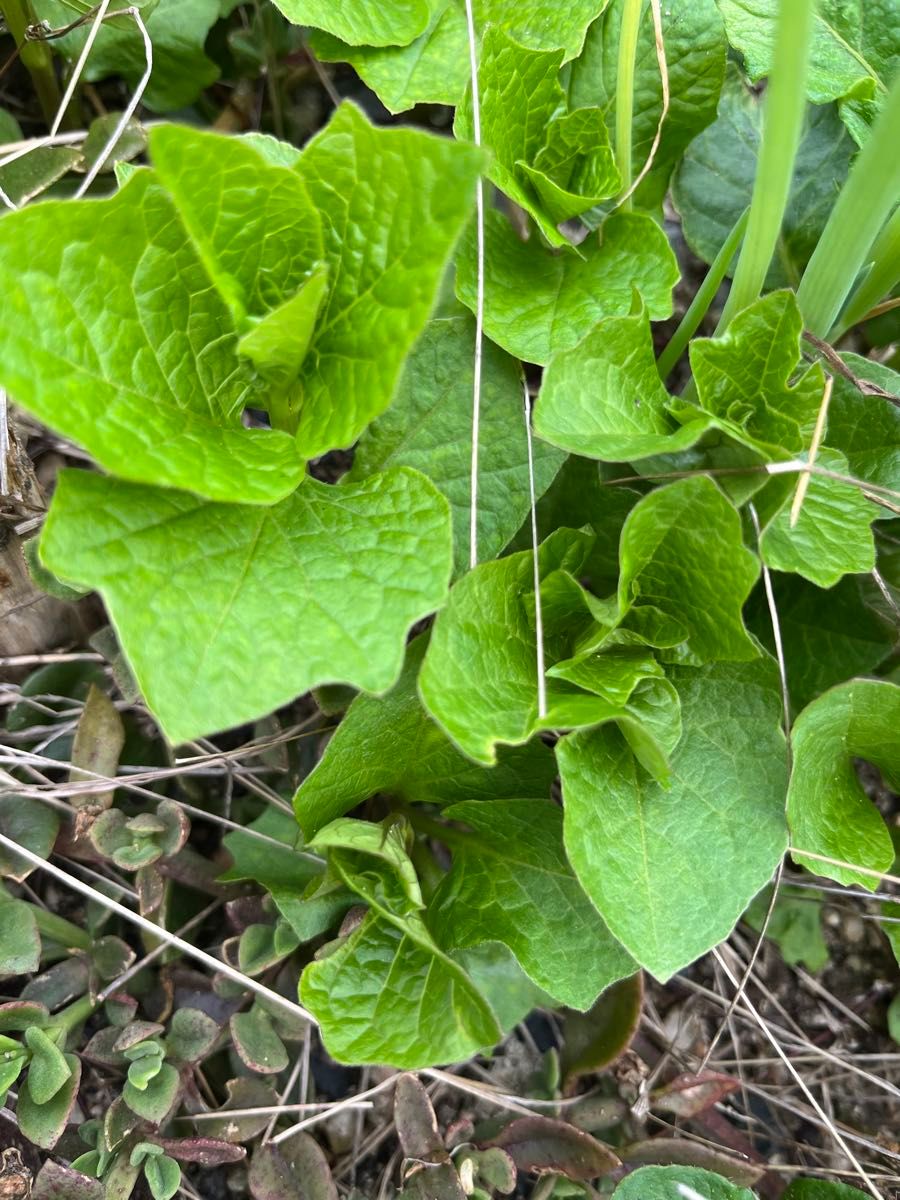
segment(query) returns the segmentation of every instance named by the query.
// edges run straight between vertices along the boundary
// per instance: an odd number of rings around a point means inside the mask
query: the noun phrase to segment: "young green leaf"
[[[493,1012],[462,967],[438,948],[422,919],[416,913],[394,921],[376,912],[370,912],[356,929],[325,957],[307,966],[301,979],[300,999],[317,1017],[327,1052],[339,1061],[354,1064],[375,1063],[410,1069],[463,1060],[496,1044],[502,1033]]]
[[[469,566],[470,476],[474,324],[467,315],[431,321],[407,362],[396,398],[388,411],[362,435],[348,479],[360,480],[393,466],[410,466],[427,475],[449,500],[453,518],[455,567],[457,575]],[[478,507],[478,548],[483,560],[499,555],[515,534],[529,512],[529,483],[527,445],[523,411],[523,385],[520,365],[489,343],[485,343],[482,367]],[[541,497],[562,465],[565,455],[539,442],[534,448],[535,492]]]
[[[178,1071],[168,1063],[162,1063],[157,1071],[143,1089],[138,1088],[129,1080],[125,1083],[122,1094],[125,1103],[136,1115],[155,1125],[161,1124],[172,1110],[178,1097],[181,1081]]]
[[[755,658],[760,653],[744,627],[741,611],[759,572],[755,558],[743,545],[740,516],[711,480],[703,476],[672,483],[648,494],[632,509],[623,528],[620,552],[621,571],[618,591],[620,612],[648,605],[680,622],[688,631],[686,645],[675,653],[680,662],[699,664],[721,659],[737,661]]]
[[[368,423],[390,405],[405,359],[429,317],[447,261],[474,203],[475,183],[484,160],[481,150],[411,129],[375,129],[352,104],[343,104],[330,122],[306,147],[297,169],[321,215],[332,284],[318,322],[296,400],[299,421],[297,437],[301,454],[312,457],[353,443]]]
[[[487,273],[485,283],[485,329],[490,339],[523,361],[545,364],[557,353],[575,346],[603,317],[629,314],[637,290],[653,320],[665,319],[672,314],[672,291],[679,278],[678,266],[665,234],[651,218],[639,214],[615,213],[579,246],[579,254],[558,254],[537,245],[521,241],[506,218],[496,210],[486,212],[485,232]],[[457,297],[474,312],[476,305],[475,230],[468,230],[457,260]]]
[[[608,727],[571,734],[559,742],[556,750],[563,785],[565,846],[577,876],[611,930],[636,960],[660,979],[666,979],[726,937],[753,896],[769,879],[788,843],[783,813],[787,767],[777,672],[771,659],[756,662],[673,669],[671,676],[681,700],[684,734],[672,757],[672,785],[665,791],[640,768],[618,731]]]
[[[295,489],[304,470],[291,437],[278,431],[242,429],[239,415],[252,389],[252,371],[235,356],[237,335],[225,306],[215,292],[170,200],[145,170],[108,201],[48,202],[10,215],[0,225],[0,289],[7,298],[10,317],[1,330],[2,382],[24,408],[84,446],[104,468],[127,479],[184,488],[219,500],[271,504]],[[27,270],[22,269],[21,244],[29,245]]]
[[[692,250],[707,263],[712,262],[748,203],[757,169],[762,126],[761,96],[747,87],[734,65],[727,74],[716,120],[688,146],[673,179],[673,199],[682,219],[683,234]],[[846,180],[855,148],[833,106],[810,108],[795,162],[794,175],[776,254],[767,276],[768,287],[796,285],[818,241],[834,203],[836,193]]]
[[[181,1168],[173,1159],[163,1154],[148,1158],[144,1164],[144,1175],[151,1194],[154,1200],[172,1200],[181,1185]]]
[[[242,329],[246,317],[260,317],[292,299],[324,256],[322,222],[298,171],[271,164],[246,140],[179,125],[158,125],[149,134],[150,153],[157,177],[170,195],[208,273]]]
[[[871,483],[900,491],[900,406],[880,396],[863,394],[854,384],[836,374],[828,416],[828,442],[845,454],[850,474]],[[855,377],[874,384],[900,399],[900,374],[884,365],[854,354],[847,354],[842,356]]]
[[[561,1003],[584,1011],[608,985],[634,971],[634,963],[613,939],[572,872],[562,845],[562,811],[548,800],[499,800],[488,803],[469,801],[451,806],[443,815],[470,826],[473,835],[452,834],[453,864],[429,905],[429,924],[438,941],[448,949],[472,946],[496,939],[509,947],[532,980]],[[564,924],[565,938],[559,935]]]
[[[31,1100],[38,1106],[45,1104],[57,1094],[71,1076],[71,1070],[66,1058],[55,1042],[41,1028],[30,1028],[25,1031],[24,1040],[32,1054],[26,1084]]]
[[[787,810],[795,859],[816,873],[849,884],[875,890],[879,881],[871,875],[805,858],[800,852],[804,850],[876,871],[889,871],[895,858],[891,839],[880,813],[864,793],[854,767],[854,757],[870,762],[883,772],[887,786],[900,786],[900,747],[895,733],[900,725],[900,686],[886,681],[856,680],[831,689],[808,706],[794,722],[792,737],[794,765],[788,797]]]
[[[577,345],[554,356],[546,370],[535,414],[535,433],[550,442],[576,453],[611,462],[631,461],[659,454],[673,453],[690,447],[709,427],[699,409],[694,420],[679,427],[668,411],[670,398],[658,375],[648,314],[643,310],[632,315],[605,318]]]
[[[101,591],[143,695],[169,737],[177,742],[261,716],[319,683],[340,680],[371,691],[385,691],[399,674],[408,626],[442,603],[450,570],[450,521],[448,507],[433,485],[413,470],[399,468],[360,484],[329,487],[308,478],[295,494],[271,509],[209,504],[187,494],[132,485],[82,472],[63,473],[41,543],[48,566]]]
[[[760,495],[757,502],[761,520],[765,525],[760,542],[761,556],[768,566],[783,572],[796,572],[823,588],[830,588],[847,574],[869,573],[875,565],[875,542],[871,526],[879,511],[856,486],[825,477],[812,475],[799,516],[792,526],[791,511],[797,480],[788,478],[774,479]],[[817,457],[817,466],[846,475],[849,466],[842,453],[822,448]]]
[[[424,711],[417,692],[417,677],[427,645],[427,637],[418,637],[408,646],[404,669],[395,687],[383,697],[360,695],[354,700],[313,771],[305,778],[294,798],[294,811],[305,834],[311,838],[321,827],[376,793],[386,793],[410,802],[451,803],[469,798],[500,799],[524,797],[547,798],[556,772],[552,754],[540,742],[501,753],[499,763],[488,771],[463,756]],[[347,763],[355,763],[355,769],[348,774]]]
[[[651,172],[636,193],[636,204],[648,209],[661,203],[673,166],[693,139],[714,120],[725,73],[727,46],[723,25],[715,0],[693,0],[689,3],[660,6],[669,92],[669,107]],[[614,128],[619,46],[623,0],[614,0],[588,30],[582,55],[571,64],[567,85],[570,106],[598,106],[605,111],[610,130]],[[663,95],[651,8],[645,5],[640,25],[636,55],[632,131],[632,173],[635,178],[650,154],[662,114]]]
[[[803,323],[794,293],[785,290],[768,294],[735,317],[722,337],[697,339],[691,344],[690,359],[701,408],[721,421],[731,423],[740,437],[793,452],[806,448],[815,426],[824,391],[824,376],[820,363],[808,368],[792,382],[800,364]]]

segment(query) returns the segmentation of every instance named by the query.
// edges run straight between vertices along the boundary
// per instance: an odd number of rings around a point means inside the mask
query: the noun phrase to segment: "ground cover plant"
[[[575,0],[565,7],[533,1],[145,0],[128,7],[60,0],[1,0],[14,108],[0,110],[0,368],[5,553],[29,563],[4,617],[49,613],[50,633],[11,623],[0,802],[0,1091],[10,1096],[9,1128],[52,1157],[6,1163],[46,1197],[206,1196],[201,1170],[225,1172],[258,1200],[356,1196],[363,1115],[373,1106],[394,1141],[372,1196],[614,1195],[621,1200],[835,1200],[888,1195],[900,1148],[852,1133],[827,1092],[810,1089],[744,993],[770,949],[809,980],[834,956],[821,925],[829,897],[851,897],[873,919],[882,963],[865,1020],[841,998],[843,1018],[900,1041],[898,879],[900,502],[900,82],[900,0]],[[802,1178],[786,1184],[733,1121],[741,1081],[712,1056],[742,1018],[825,1133]],[[653,1055],[636,1030],[667,1031],[656,1000],[711,970],[727,1001],[705,1043]],[[517,1090],[490,1080],[523,1027],[538,1057]],[[342,1115],[357,1123],[348,1143],[315,1141],[306,1129]],[[335,1063],[362,1073],[334,1095]],[[449,1091],[472,1111],[434,1110]],[[896,1102],[897,1083],[862,1073]]]

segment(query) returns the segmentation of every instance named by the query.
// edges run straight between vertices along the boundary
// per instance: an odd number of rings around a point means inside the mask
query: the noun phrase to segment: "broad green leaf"
[[[449,842],[454,862],[438,889],[429,908],[429,924],[438,941],[447,948],[472,946],[496,939],[510,948],[530,978],[563,1005],[586,1010],[605,987],[634,971],[634,963],[611,936],[572,872],[562,845],[562,811],[549,800],[500,800],[491,802],[469,801],[450,807],[444,815],[471,827],[472,836],[455,834]]]
[[[449,500],[453,517],[455,569],[459,574],[469,566],[471,484],[470,475],[474,357],[474,322],[466,316],[431,321],[407,362],[396,398],[388,411],[362,435],[348,479],[360,480],[393,466],[410,466],[427,475]],[[485,343],[482,366],[478,508],[478,547],[481,560],[493,559],[505,548],[529,513],[529,479],[521,366],[489,343]],[[535,491],[542,496],[563,463],[564,454],[539,442],[534,448]]]
[[[153,48],[153,73],[141,101],[153,111],[168,112],[189,106],[206,87],[219,78],[219,68],[203,51],[208,32],[219,17],[219,0],[137,0],[136,6],[142,11]],[[102,25],[85,66],[83,78],[92,83],[112,75],[121,75],[133,90],[146,68],[146,53],[142,36],[133,18],[124,16]],[[53,27],[68,25],[75,15],[66,0],[35,0],[34,7],[37,18],[49,20]],[[83,48],[91,26],[89,21],[58,42],[67,57],[74,60]]]
[[[446,6],[446,0],[378,0],[377,4],[368,0],[340,0],[339,4],[331,0],[275,0],[276,5],[291,22],[322,29],[354,45],[375,46],[406,46],[424,32],[432,18]]]
[[[684,734],[672,757],[671,789],[663,790],[637,763],[618,731],[609,727],[573,733],[559,742],[556,750],[563,787],[566,850],[578,877],[612,932],[641,965],[663,981],[726,938],[753,896],[771,876],[787,845],[784,811],[787,765],[777,670],[770,659],[755,662],[672,669],[671,677],[681,700]]]
[[[144,170],[111,199],[41,203],[11,215],[0,222],[0,286],[9,315],[0,332],[0,378],[17,402],[63,434],[81,443],[104,468],[127,479],[189,489],[218,500],[271,504],[295,489],[304,470],[291,437],[276,431],[243,429],[240,415],[252,392],[253,371],[236,357],[237,334],[224,303],[216,294],[169,198]],[[21,245],[29,245],[27,269],[23,269]]]
[[[748,203],[756,173],[762,125],[761,97],[747,87],[735,67],[729,69],[720,101],[717,120],[689,145],[673,179],[673,199],[682,219],[683,232],[691,249],[706,262],[711,263]],[[811,107],[796,158],[793,183],[774,260],[766,280],[769,288],[796,284],[818,241],[841,186],[846,180],[854,147],[833,106]]]
[[[689,143],[714,120],[725,73],[727,46],[722,20],[714,0],[679,0],[661,6],[661,13],[670,101],[651,172],[636,194],[636,203],[648,208],[661,202],[673,167]],[[604,108],[611,133],[614,129],[619,45],[623,0],[615,0],[589,29],[581,56],[571,64],[567,87],[570,104]],[[633,178],[643,169],[656,136],[663,105],[662,83],[657,58],[651,8],[647,5],[641,19],[635,63],[634,103],[632,127],[632,156]]]
[[[376,793],[386,793],[411,802],[451,803],[466,799],[548,798],[556,767],[548,750],[540,743],[501,753],[499,764],[489,770],[472,763],[458,751],[423,709],[415,686],[428,639],[420,636],[409,645],[402,675],[392,690],[382,697],[357,696],[316,766],[299,788],[293,801],[297,818],[307,837]]]
[[[721,1176],[700,1168],[684,1166],[647,1166],[632,1172],[618,1185],[613,1194],[613,1200],[684,1200],[683,1186],[707,1200],[756,1200],[754,1193],[727,1180]]]
[[[824,375],[819,363],[805,371],[792,383],[800,362],[803,321],[793,292],[779,290],[764,297],[735,317],[725,334],[717,338],[696,339],[691,343],[690,360],[701,408],[723,422],[731,422],[739,436],[794,452],[808,446],[823,397]]]
[[[500,1039],[501,1031],[494,1014],[462,967],[438,948],[421,917],[413,913],[398,923],[372,910],[360,925],[327,956],[307,966],[301,978],[300,999],[316,1015],[327,1052],[339,1061],[356,1065],[370,1063],[411,1069],[468,1059],[473,1054],[490,1048]]]
[[[787,810],[795,859],[817,874],[874,891],[879,883],[872,875],[834,866],[801,855],[804,850],[876,871],[889,871],[894,860],[894,849],[882,816],[863,791],[853,764],[856,757],[871,763],[881,770],[888,787],[900,787],[900,742],[896,736],[900,723],[900,686],[886,681],[855,680],[834,688],[811,703],[795,721],[792,733],[794,767],[788,797]]]
[[[521,968],[512,952],[500,942],[489,942],[454,952],[452,957],[461,964],[480,992],[488,1002],[505,1034],[513,1029],[535,1008],[553,1005],[553,998],[536,986]]]
[[[388,689],[400,673],[406,630],[443,601],[450,572],[450,519],[446,501],[419,473],[399,468],[360,484],[330,487],[309,479],[287,500],[271,508],[210,504],[184,493],[137,486],[81,472],[62,473],[42,539],[42,551],[49,568],[100,590],[142,693],[167,735],[177,742],[257,718],[322,682],[341,681],[376,693]]]
[[[871,673],[891,654],[895,644],[895,623],[880,614],[873,602],[878,594],[874,582],[858,576],[847,576],[826,592],[814,586],[799,576],[776,576],[773,580],[775,598],[784,644],[790,648],[787,672],[792,708],[797,713],[824,691],[850,678]],[[748,625],[771,651],[775,652],[770,616],[764,594],[759,590],[754,595],[748,615]]]
[[[311,31],[310,41],[315,54],[324,61],[348,61],[391,112],[397,113],[424,102],[455,105],[460,102],[470,77],[464,0],[450,0],[449,4],[436,6],[427,29],[407,46],[354,45],[358,35],[344,41],[319,30]],[[490,24],[501,28],[518,43],[533,50],[563,49],[566,61],[580,53],[587,28],[609,0],[577,0],[563,9],[545,0],[474,0],[476,27],[480,30]]]
[[[170,195],[209,274],[243,332],[247,316],[262,317],[293,298],[324,255],[322,223],[298,171],[269,164],[247,140],[176,125],[154,126],[149,135],[150,152],[157,176]]]
[[[878,514],[876,506],[863,495],[858,487],[825,477],[812,475],[796,524],[791,526],[791,508],[799,477],[773,480],[758,498],[760,518],[765,524],[760,543],[760,553],[768,566],[783,572],[796,572],[822,588],[830,588],[845,575],[868,573],[875,567],[875,544],[871,524]],[[841,453],[823,448],[817,456],[817,466],[847,475],[847,461]],[[774,515],[768,507],[770,493],[775,507]]]
[[[767,938],[776,943],[785,962],[791,965],[803,964],[813,973],[820,971],[829,961],[829,952],[822,928],[822,903],[825,894],[815,889],[797,888],[782,884],[767,928],[765,924],[771,898],[771,888],[767,888],[754,899],[744,918],[758,933],[765,931]]]
[[[550,442],[576,453],[611,462],[629,461],[683,449],[693,444],[709,426],[701,413],[680,427],[668,413],[670,398],[658,375],[648,315],[645,310],[628,316],[610,317],[600,322],[579,344],[555,355],[545,371],[534,420],[536,434]]]
[[[326,261],[333,281],[320,316],[296,396],[300,452],[311,457],[353,443],[368,423],[390,405],[406,358],[430,315],[448,259],[474,203],[475,183],[484,159],[480,150],[412,129],[375,129],[352,104],[343,104],[329,123],[306,147],[297,169],[323,219]]]
[[[639,292],[653,320],[665,319],[672,314],[672,291],[679,278],[677,263],[664,233],[650,217],[628,213],[613,214],[579,246],[580,255],[555,253],[535,244],[522,242],[507,219],[495,209],[486,213],[485,331],[492,340],[523,361],[545,364],[557,353],[575,346],[602,318],[631,312],[635,290]],[[475,232],[468,230],[457,261],[457,295],[474,312],[476,301]]]
[[[850,474],[880,486],[900,490],[900,408],[883,397],[866,395],[840,375],[835,375],[833,392],[828,415],[828,442],[846,456]],[[886,366],[854,354],[843,355],[847,365],[856,377],[877,385],[900,399],[900,375]]]
[[[28,153],[0,168],[0,185],[6,195],[16,207],[21,207],[47,190],[75,166],[83,162],[82,152],[72,147],[62,146],[39,146]]]
[[[33,910],[26,902],[16,899],[0,897],[0,977],[9,978],[37,971],[40,965],[41,941]]]
[[[19,1132],[35,1145],[46,1150],[52,1150],[62,1135],[77,1098],[81,1076],[81,1062],[74,1054],[65,1054],[65,1060],[70,1072],[69,1078],[50,1100],[39,1104],[32,1097],[27,1082],[20,1090],[16,1110],[16,1116]]]
[[[329,861],[349,886],[371,905],[379,908],[387,915],[404,915],[425,908],[417,874],[406,848],[406,824],[385,825],[349,818],[338,818],[323,828],[309,844],[314,851],[328,853]]]
[[[806,94],[813,103],[822,104],[836,99],[877,100],[884,95],[890,75],[884,71],[895,62],[900,42],[900,13],[892,0],[823,0],[815,16]],[[718,0],[730,43],[741,53],[750,78],[756,82],[771,73],[777,28],[778,0]]]
[[[747,660],[758,656],[758,649],[744,627],[741,611],[759,572],[755,557],[743,546],[740,515],[710,479],[702,476],[669,484],[650,493],[633,508],[623,527],[620,552],[619,604],[621,613],[647,604],[681,623],[688,631],[686,645],[676,653],[681,662],[699,664],[717,660]]]

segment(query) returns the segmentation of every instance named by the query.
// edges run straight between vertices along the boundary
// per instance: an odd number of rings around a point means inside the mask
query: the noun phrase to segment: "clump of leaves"
[[[609,1061],[633,1021],[639,969],[664,982],[726,938],[790,853],[798,866],[871,891],[896,860],[888,825],[859,782],[859,759],[899,787],[897,650],[900,373],[868,355],[871,316],[896,317],[900,110],[897,22],[874,41],[870,23],[816,12],[812,0],[784,0],[751,11],[738,0],[642,5],[634,0],[580,0],[564,8],[490,0],[476,6],[477,78],[466,76],[468,27],[461,4],[278,1],[324,59],[351,63],[392,112],[428,102],[454,106],[453,138],[373,123],[349,101],[301,149],[266,135],[231,136],[165,123],[148,132],[148,165],[120,172],[113,195],[36,204],[0,218],[0,285],[11,314],[0,330],[0,382],[19,406],[80,446],[104,472],[62,471],[36,553],[42,571],[103,598],[133,687],[171,747],[261,720],[310,692],[340,722],[316,765],[306,761],[269,814],[225,840],[234,862],[207,890],[256,881],[266,898],[227,895],[235,932],[221,953],[243,977],[296,987],[335,1060],[415,1069],[486,1053],[536,1004],[571,1009],[566,1081]],[[126,1022],[97,1046],[125,1079],[114,1128],[88,1150],[92,1171],[128,1190],[142,1170],[157,1200],[177,1187],[175,1155],[154,1133],[190,1098],[196,1070],[166,1012],[150,1031],[123,1000]],[[553,1172],[578,1186],[618,1167],[569,1127],[524,1117],[469,1153],[450,1154],[415,1083],[398,1084],[409,1196],[443,1179],[448,1195],[500,1193],[516,1172]],[[94,856],[135,876],[141,908],[163,920],[196,866],[177,794],[135,811],[108,786],[124,743],[108,734],[105,759],[70,745],[74,788],[94,780],[95,807],[78,818]],[[36,1062],[37,1109],[73,1087],[65,1040],[93,1003],[98,948],[74,943],[79,953],[39,974],[22,996],[88,1006],[11,1047],[8,1071]],[[298,1025],[265,999],[231,996],[208,1053],[228,1053],[255,1077],[284,1072]],[[746,1186],[656,1165],[623,1178],[615,1195],[749,1197]],[[45,967],[48,921],[15,893],[2,959],[11,976]],[[673,324],[680,268],[662,206],[671,197],[687,242],[710,270]],[[49,856],[57,827],[2,812],[13,842]],[[676,1115],[719,1094],[706,1078],[652,1099]],[[304,1139],[255,1166],[259,1195],[309,1150]],[[93,70],[126,45],[120,20],[102,30]],[[789,914],[782,906],[771,929],[791,956]]]

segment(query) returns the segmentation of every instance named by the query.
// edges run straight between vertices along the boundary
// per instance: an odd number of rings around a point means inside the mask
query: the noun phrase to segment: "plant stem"
[[[469,844],[469,835],[460,830],[437,821],[420,811],[418,807],[410,805],[403,807],[402,811],[416,831],[445,844],[449,846]]]
[[[61,100],[61,95],[54,68],[51,50],[45,41],[31,41],[26,38],[26,28],[35,22],[28,0],[0,0],[0,10],[19,50],[21,59],[29,73],[45,119],[48,125],[52,124]]]
[[[826,337],[895,204],[900,193],[900,155],[896,152],[900,141],[900,80],[899,76],[893,84],[868,138],[854,163],[847,181],[835,205],[798,289],[798,299],[806,327],[818,337]]]
[[[33,914],[40,932],[67,949],[75,949],[83,951],[90,951],[92,944],[92,938],[86,931],[61,917],[37,905],[30,905]]]
[[[871,251],[872,264],[868,274],[864,277],[851,297],[843,315],[826,340],[835,343],[852,327],[864,319],[867,315],[883,298],[888,296],[900,280],[900,207],[898,207],[877,239]]]
[[[747,227],[749,212],[748,207],[738,219],[715,258],[707,274],[675,332],[656,363],[660,377],[664,383],[684,352],[689,342],[705,317],[724,279],[735,254],[740,246]]]
[[[68,1033],[87,1019],[96,1010],[97,1002],[87,995],[75,1001],[53,1017],[49,1026],[64,1030]]]
[[[806,107],[806,84],[815,0],[781,0],[772,69],[765,98],[761,146],[746,235],[731,290],[717,332],[724,332],[733,316],[756,301],[761,293],[777,243],[790,190]]]
[[[625,0],[620,31],[617,73],[616,106],[616,160],[622,180],[622,193],[627,194],[632,184],[632,162],[633,150],[632,133],[636,52],[643,4],[643,0]],[[632,209],[632,200],[629,196],[621,205],[624,210]]]

